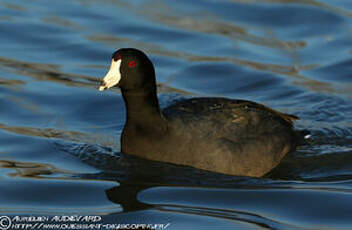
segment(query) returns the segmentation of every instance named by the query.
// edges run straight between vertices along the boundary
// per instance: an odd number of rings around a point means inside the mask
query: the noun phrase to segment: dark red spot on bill
[[[122,59],[122,57],[120,53],[116,51],[114,54],[113,52],[112,59],[114,59],[115,62],[118,60]]]

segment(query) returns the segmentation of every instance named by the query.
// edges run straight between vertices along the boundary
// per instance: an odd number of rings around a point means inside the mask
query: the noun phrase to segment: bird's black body
[[[235,100],[223,98],[194,98],[178,102],[161,111],[159,105],[157,97],[154,69],[152,64],[144,53],[135,49],[121,49],[113,55],[120,55],[122,60],[121,69],[121,80],[118,85],[121,89],[127,111],[127,118],[121,138],[122,152],[147,159],[184,165],[191,166],[202,169],[226,174],[246,176],[261,176],[273,169],[280,161],[285,154],[295,149],[299,138],[298,133],[293,130],[293,122],[297,117],[276,111],[257,103],[243,100]],[[133,60],[135,64],[134,68],[129,68],[125,65]]]

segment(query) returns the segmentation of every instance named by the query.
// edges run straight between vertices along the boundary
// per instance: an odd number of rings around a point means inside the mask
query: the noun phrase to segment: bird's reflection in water
[[[148,186],[137,184],[123,184],[123,183],[118,186],[113,187],[107,190],[106,191],[107,198],[114,203],[118,204],[123,208],[123,212],[128,212],[153,208],[153,205],[150,205],[139,201],[138,198],[138,194],[142,191],[151,187],[153,186]]]

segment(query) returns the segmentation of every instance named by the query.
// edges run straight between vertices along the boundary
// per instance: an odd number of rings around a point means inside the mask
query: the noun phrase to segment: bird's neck
[[[163,118],[158,101],[156,89],[151,90],[122,90],[123,98],[125,102],[127,113],[127,123],[131,123],[140,125],[147,124],[145,125],[152,124],[157,124],[154,122],[159,122],[163,120]]]

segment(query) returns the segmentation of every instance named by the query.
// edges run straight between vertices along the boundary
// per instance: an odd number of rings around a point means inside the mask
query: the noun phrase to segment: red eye
[[[132,62],[131,60],[128,64],[129,67],[131,68],[135,67],[135,61],[133,60]]]

